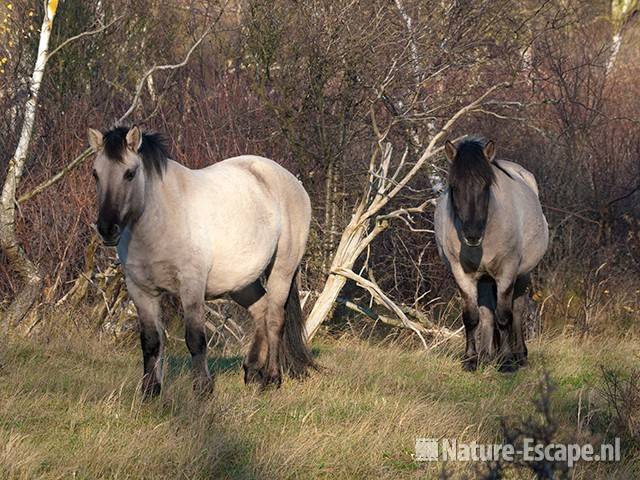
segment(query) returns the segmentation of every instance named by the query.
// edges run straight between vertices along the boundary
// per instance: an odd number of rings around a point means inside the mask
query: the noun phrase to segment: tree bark
[[[327,167],[324,189],[324,226],[323,245],[322,254],[323,258],[322,269],[324,274],[328,273],[328,269],[331,259],[331,255],[333,251],[333,247],[332,243],[333,233],[331,230],[331,223],[334,200],[334,180],[334,167],[336,160],[332,159]]]
[[[17,147],[13,156],[9,162],[5,181],[0,199],[0,245],[11,267],[19,276],[23,283],[22,287],[6,311],[4,320],[5,324],[5,329],[20,322],[32,306],[41,291],[42,279],[36,266],[28,257],[17,240],[15,229],[16,205],[16,191],[23,173],[34,126],[38,98],[48,56],[48,50],[53,21],[57,8],[58,0],[48,0],[44,14],[40,35],[37,57],[30,83],[30,96],[26,103],[22,127]]]
[[[357,258],[354,254],[356,248],[364,238],[365,230],[363,226],[357,224],[361,217],[355,213],[351,221],[344,231],[337,249],[336,250],[326,282],[309,315],[306,321],[306,328],[307,338],[311,339],[316,333],[321,324],[329,315],[334,305],[335,301],[346,282],[347,278],[339,274],[335,273],[335,269],[342,267],[352,268]]]

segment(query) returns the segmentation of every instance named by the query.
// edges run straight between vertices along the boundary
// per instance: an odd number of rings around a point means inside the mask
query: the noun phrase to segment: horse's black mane
[[[453,187],[465,189],[473,185],[478,186],[491,185],[495,180],[495,173],[490,163],[485,157],[483,150],[486,142],[481,138],[472,138],[461,141],[456,149],[456,155],[449,169],[449,184]]]
[[[152,178],[155,174],[161,179],[166,169],[168,159],[171,156],[165,138],[160,133],[143,133],[141,146],[138,152],[142,159],[145,171]],[[114,161],[123,162],[123,154],[126,148],[126,136],[131,127],[119,126],[113,128],[104,134],[104,151],[108,158]]]

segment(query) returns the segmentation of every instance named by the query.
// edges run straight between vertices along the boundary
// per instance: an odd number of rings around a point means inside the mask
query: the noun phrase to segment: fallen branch
[[[372,296],[376,302],[384,306],[395,313],[405,327],[410,329],[416,333],[426,350],[428,346],[424,338],[423,333],[428,333],[426,329],[421,325],[408,319],[404,313],[381,289],[377,284],[358,275],[352,271],[347,269],[342,268],[333,272],[356,282],[360,286],[368,291]]]
[[[338,297],[337,302],[354,311],[375,321],[380,321],[393,327],[408,328],[400,319],[386,316],[374,311],[370,308],[343,297]],[[461,330],[453,331],[445,327],[438,326],[426,318],[426,315],[421,314],[415,318],[419,321],[417,323],[420,327],[421,331],[426,334],[434,334],[438,336],[444,336],[447,338],[458,337]],[[406,305],[398,306],[402,311],[406,311]],[[415,309],[412,313],[416,313]]]

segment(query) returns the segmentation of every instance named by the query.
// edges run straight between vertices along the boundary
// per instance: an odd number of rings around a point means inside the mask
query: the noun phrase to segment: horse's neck
[[[175,168],[176,162],[169,160],[166,170],[161,179],[157,178],[149,179],[145,190],[144,209],[140,217],[132,230],[133,236],[160,235],[165,234],[166,227],[176,221],[172,217],[175,213],[183,195],[180,191],[181,187],[181,182],[179,178],[181,172]]]

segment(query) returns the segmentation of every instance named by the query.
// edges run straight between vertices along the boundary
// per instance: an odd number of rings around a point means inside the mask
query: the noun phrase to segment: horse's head
[[[457,148],[449,140],[445,144],[445,152],[450,164],[449,175],[448,179],[451,199],[454,213],[459,221],[463,240],[466,245],[472,247],[479,247],[483,238],[487,221],[490,198],[490,188],[496,178],[491,165],[495,155],[495,144],[491,141],[485,142],[475,139],[462,141]]]
[[[97,229],[105,245],[114,246],[118,243],[121,232],[141,215],[144,209],[145,191],[148,182],[153,180],[154,173],[161,176],[166,164],[166,149],[157,135],[143,134],[136,125],[131,128],[117,127],[104,134],[94,129],[88,129],[89,144],[97,153],[93,166],[93,174],[97,189],[98,210]]]

